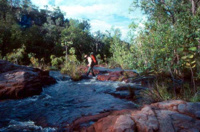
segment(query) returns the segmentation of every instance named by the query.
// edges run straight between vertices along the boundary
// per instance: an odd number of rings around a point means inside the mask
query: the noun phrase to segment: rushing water
[[[83,81],[75,82],[71,81],[68,76],[64,76],[57,72],[54,71],[50,74],[57,79],[57,83],[53,85],[43,88],[43,92],[39,95],[23,99],[17,100],[8,100],[0,102],[0,131],[43,131],[47,132],[56,131],[59,127],[63,127],[64,124],[72,123],[76,119],[80,117],[88,115],[92,115],[107,111],[113,110],[117,110],[135,108],[135,104],[129,101],[116,98],[111,95],[106,93],[114,91],[118,86],[120,82],[105,82],[97,81],[96,78],[81,80]]]

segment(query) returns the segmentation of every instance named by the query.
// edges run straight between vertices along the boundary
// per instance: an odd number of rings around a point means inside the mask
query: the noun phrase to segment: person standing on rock
[[[91,57],[87,55],[85,55],[84,58],[87,59],[88,63],[87,67],[88,65],[88,69],[86,75],[88,76],[90,72],[91,72],[94,77],[95,75],[93,70],[94,64]]]

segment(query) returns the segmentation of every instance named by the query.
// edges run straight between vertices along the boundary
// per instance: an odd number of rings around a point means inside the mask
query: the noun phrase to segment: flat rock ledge
[[[44,86],[56,83],[56,80],[50,76],[49,75],[49,71],[43,71],[39,69],[35,68],[17,65],[11,63],[7,61],[1,60],[0,61],[0,100],[7,99],[16,99],[23,98],[41,93],[42,89]]]
[[[138,74],[132,71],[127,71],[122,70],[118,71],[110,72],[106,75],[104,73],[103,75],[99,75],[97,76],[97,80],[102,81],[123,81],[127,83],[132,82],[133,78],[135,78],[139,75]]]
[[[146,105],[139,110],[126,110],[116,111],[102,115],[103,117],[89,127],[82,127],[78,130],[76,131],[86,132],[199,132],[200,130],[200,102],[195,103],[187,102],[180,100],[170,100],[172,101],[167,101],[156,103],[150,105]],[[75,121],[73,125],[73,129],[75,132],[75,125],[77,125],[79,121],[84,122],[84,121],[80,119],[76,121]],[[89,120],[92,120],[91,116]],[[94,115],[94,119],[96,118]]]

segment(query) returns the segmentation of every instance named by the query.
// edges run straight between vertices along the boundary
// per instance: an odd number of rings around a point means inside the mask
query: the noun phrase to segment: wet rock
[[[84,74],[81,76],[81,79],[92,79],[94,77],[92,76],[88,76]]]
[[[109,74],[107,75],[98,75],[97,80],[104,81],[123,81],[127,83],[132,81],[132,77],[133,78],[137,76],[138,76],[138,74],[132,71],[124,71],[123,70],[119,71],[109,72]]]
[[[156,103],[150,105],[146,105],[140,110],[127,110],[119,111],[111,113],[106,117],[102,118],[92,125],[86,128],[82,129],[82,131],[93,132],[103,132],[101,131],[110,132],[117,132],[128,131],[132,132],[136,131],[141,132],[151,132],[155,131],[162,132],[176,132],[180,131],[189,132],[199,132],[200,130],[200,121],[198,115],[200,107],[199,108],[199,103],[193,103],[187,102],[180,100],[170,100],[172,101],[167,101]]]
[[[188,103],[184,104],[179,104],[177,107],[178,111],[181,113],[189,115],[199,119],[200,117],[200,103],[194,103],[196,104],[192,103]]]
[[[110,80],[110,76],[106,75],[98,75],[97,78],[97,80],[102,81],[109,81]]]
[[[96,121],[100,119],[109,115],[111,113],[109,112],[104,112],[106,113],[101,113],[96,115],[86,116],[76,119],[71,125],[66,126],[66,128],[75,130],[79,131],[78,130],[82,129],[82,131],[85,131],[87,129],[89,131],[93,131],[94,130],[93,126],[92,126],[88,128],[80,128],[80,124],[87,123],[91,121]]]
[[[55,83],[56,83],[56,80],[53,78],[49,76],[49,72],[40,70],[40,69],[23,66],[16,65],[6,61],[2,60],[0,60],[0,99],[11,99],[22,98],[30,96],[37,94],[40,94],[41,91],[43,86],[48,85]]]
[[[98,74],[104,74],[109,72],[105,70],[103,70],[95,69],[96,65],[95,65],[93,70],[96,76]],[[88,67],[86,66],[79,66],[78,69],[78,71],[82,71],[83,73],[87,73]],[[90,72],[90,74],[91,74],[91,73]]]

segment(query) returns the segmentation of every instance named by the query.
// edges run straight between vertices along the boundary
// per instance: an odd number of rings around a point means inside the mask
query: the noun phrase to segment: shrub
[[[63,66],[61,66],[65,61],[65,57],[61,56],[63,57],[56,57],[55,55],[51,55],[50,57],[51,61],[51,65],[56,69],[59,69]]]
[[[34,57],[37,55],[33,53],[29,53],[28,56],[30,60],[31,64],[33,67],[37,67],[38,69],[39,65],[39,61],[38,58]]]
[[[24,45],[20,48],[12,50],[14,51],[12,52],[7,54],[7,60],[14,63],[18,64],[21,63],[22,58],[23,59],[25,52],[26,47]]]
[[[64,73],[69,75],[72,79],[72,80],[76,81],[81,79],[82,73],[82,71],[78,69],[78,68],[80,64],[80,63],[77,59],[75,54],[74,56],[74,50],[73,48],[71,49],[70,50],[71,55],[68,55],[67,59],[64,64],[62,68],[61,69],[61,73]]]
[[[195,95],[191,97],[190,101],[193,102],[200,102],[200,93],[198,92],[196,93],[195,94]]]
[[[97,61],[98,59],[98,64],[103,64],[103,59],[102,61],[101,57],[99,53],[96,57]]]
[[[67,74],[74,80],[80,80],[81,79],[81,75],[78,70],[78,65],[69,61],[65,61],[64,65],[61,69],[61,73]]]

